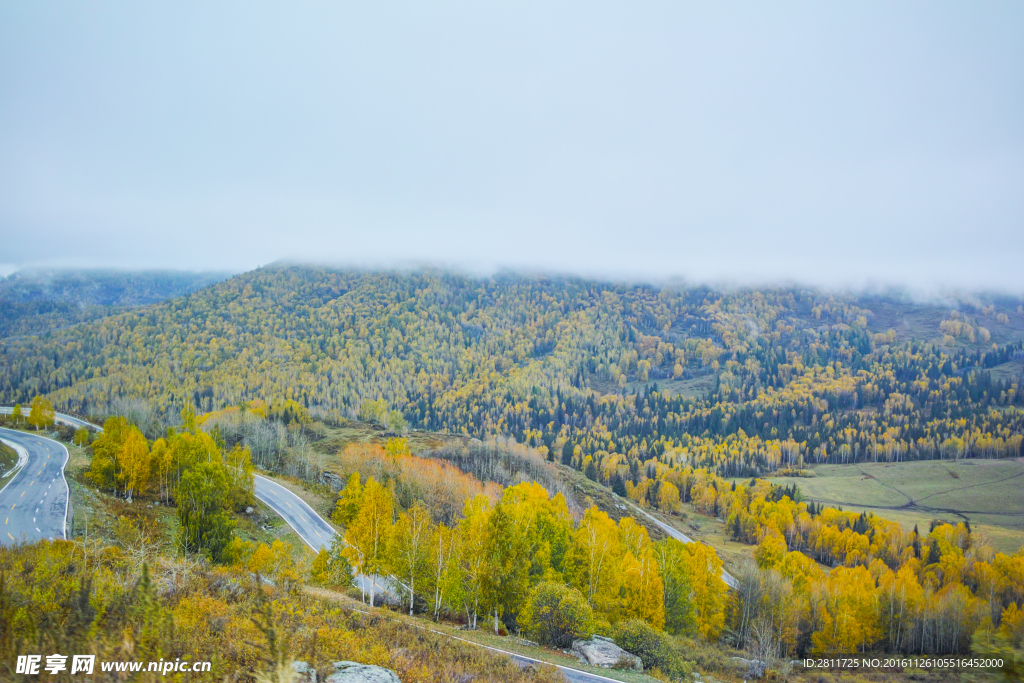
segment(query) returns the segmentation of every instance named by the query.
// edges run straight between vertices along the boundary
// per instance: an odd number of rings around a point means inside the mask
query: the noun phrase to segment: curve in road
[[[271,480],[255,474],[255,496],[282,517],[314,551],[318,552],[321,548],[329,547],[337,532],[304,501],[293,492]],[[575,683],[604,683],[610,681],[621,683],[614,679],[559,665],[554,665],[561,671],[568,681]],[[550,664],[532,658],[465,640],[467,642],[509,656],[520,665],[527,666],[536,663]],[[447,637],[464,640],[453,636],[434,631]],[[367,577],[358,577],[362,581],[367,581]]]
[[[64,474],[64,469],[69,457],[68,451],[62,444],[44,437],[0,427],[0,439],[17,450],[25,461],[22,467],[0,492],[0,544],[11,545],[23,542],[29,543],[44,539],[66,539],[69,490]]]
[[[306,503],[298,496],[279,484],[259,475],[254,475],[255,496],[270,507],[290,525],[308,546],[317,552],[322,548],[330,546],[336,531]]]

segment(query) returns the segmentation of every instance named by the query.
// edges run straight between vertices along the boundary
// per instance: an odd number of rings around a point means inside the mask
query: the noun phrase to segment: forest
[[[38,336],[0,340],[0,353],[8,370],[0,380],[0,392],[11,405],[42,393],[65,411],[100,415],[120,398],[143,399],[171,419],[188,403],[207,413],[255,400],[298,403],[322,419],[399,419],[409,427],[478,437],[509,436],[598,477],[624,463],[634,473],[649,459],[712,468],[724,475],[753,476],[810,463],[1019,456],[1024,432],[1024,399],[1018,387],[1024,350],[1024,307],[1004,300],[1001,308],[972,299],[949,310],[929,328],[873,331],[874,313],[858,297],[800,289],[721,290],[623,285],[569,278],[503,276],[475,279],[442,272],[382,273],[274,265],[241,275],[189,295]],[[696,382],[701,391],[670,390]]]
[[[186,294],[227,278],[227,273],[196,273],[167,271],[68,270],[35,270],[21,271],[0,279],[0,337],[42,334],[78,323],[109,316],[127,309],[154,303]]]
[[[728,289],[647,286],[506,274],[484,279],[433,271],[386,273],[273,265],[174,298],[33,334],[0,338],[2,402],[51,417],[54,409],[105,420],[102,435],[65,434],[89,453],[82,483],[132,507],[160,505],[174,511],[172,553],[142,552],[116,538],[93,548],[74,541],[3,553],[0,605],[16,628],[0,631],[0,647],[13,652],[15,633],[46,642],[40,607],[81,621],[81,595],[108,595],[110,617],[94,613],[89,624],[113,652],[137,602],[160,618],[129,638],[155,652],[211,651],[158,624],[213,624],[230,630],[270,624],[263,590],[256,585],[235,603],[223,582],[266,576],[279,609],[321,611],[307,602],[310,586],[345,594],[372,609],[387,595],[410,617],[522,638],[555,649],[596,634],[612,638],[665,680],[689,680],[694,670],[727,671],[718,648],[732,648],[764,663],[828,654],[987,654],[1019,660],[1024,634],[1024,553],[996,553],[966,522],[910,529],[880,517],[804,501],[798,483],[811,465],[939,459],[1020,458],[1024,434],[1024,401],[1019,390],[1024,357],[1024,309],[1016,301],[961,299],[941,306],[797,288]],[[330,517],[340,535],[332,546],[305,560],[279,542],[252,542],[236,532],[252,504],[256,468],[330,496]],[[722,580],[723,562],[713,546],[670,539],[627,510],[625,502],[669,519],[701,514],[724,523],[729,539],[749,547],[749,560],[733,568],[734,590]],[[80,578],[44,600],[24,568],[37,563]],[[230,648],[217,655],[242,677],[280,662]],[[384,437],[325,450],[325,435],[354,424],[369,426]],[[619,495],[615,510],[580,496],[561,471]],[[354,627],[333,636],[383,663],[393,660],[360,639]],[[150,563],[161,587],[174,584],[179,571],[196,577],[186,590],[151,596]],[[422,432],[463,438],[413,452],[410,437]],[[295,633],[328,628],[327,623],[292,613]],[[768,474],[791,474],[788,487],[764,481]]]

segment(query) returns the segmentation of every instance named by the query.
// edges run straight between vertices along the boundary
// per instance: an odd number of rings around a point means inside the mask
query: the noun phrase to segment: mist
[[[796,281],[825,286],[990,289],[1024,292],[1024,77],[1024,7],[1018,3],[694,4],[437,4],[405,7],[259,3],[58,5],[44,2],[0,7],[0,274],[25,267],[105,267],[243,271],[281,259],[366,267],[436,265],[484,274],[503,268],[635,279],[749,283]]]

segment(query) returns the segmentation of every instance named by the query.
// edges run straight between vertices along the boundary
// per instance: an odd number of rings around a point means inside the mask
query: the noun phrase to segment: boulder
[[[392,671],[378,666],[361,664],[349,661],[341,661],[333,663],[334,673],[327,677],[325,683],[401,683],[397,675]]]
[[[245,512],[247,515],[251,515],[255,512],[255,508],[251,506],[250,506],[246,508]]]
[[[340,477],[333,473],[325,471],[321,476],[321,482],[335,491],[339,491],[346,486],[346,482]]]
[[[589,640],[577,640],[573,642],[572,647],[573,652],[581,662],[594,666],[608,668],[631,669],[637,671],[643,671],[643,664],[639,658],[616,645],[612,640],[599,636],[595,636]]]
[[[768,667],[768,663],[757,659],[748,659],[740,657],[731,657],[731,659],[737,666],[740,670],[744,671],[747,677],[759,679],[763,677]]]
[[[293,661],[291,665],[294,672],[297,674],[296,683],[316,683],[317,681],[316,670],[307,663],[303,661]]]

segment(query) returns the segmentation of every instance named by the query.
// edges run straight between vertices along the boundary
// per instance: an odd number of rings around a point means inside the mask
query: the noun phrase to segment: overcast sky
[[[0,264],[144,267],[244,270],[282,258],[365,265],[436,263],[483,271],[503,267],[637,277],[754,282],[785,279],[832,285],[883,283],[1024,289],[1024,2],[1014,2],[480,3],[86,3],[8,2],[0,5]]]

